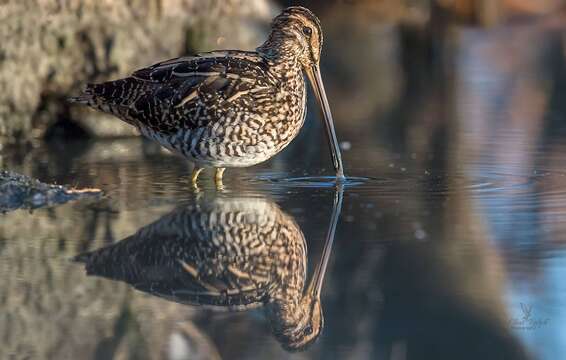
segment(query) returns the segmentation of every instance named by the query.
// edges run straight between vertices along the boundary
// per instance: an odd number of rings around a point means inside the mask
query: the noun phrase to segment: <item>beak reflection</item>
[[[320,261],[315,270],[309,285],[307,292],[314,298],[320,298],[321,291],[325,274],[330,257],[333,245],[337,223],[341,213],[343,198],[343,186],[338,185],[335,191],[333,207],[332,213],[328,229],[326,234],[326,238],[322,254]]]

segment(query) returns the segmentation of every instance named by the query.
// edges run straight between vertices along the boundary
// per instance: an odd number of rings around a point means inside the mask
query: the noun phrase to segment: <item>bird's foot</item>
[[[219,190],[223,190],[224,186],[223,185],[223,174],[225,170],[225,168],[216,168],[215,175],[215,180],[216,188]]]
[[[203,168],[199,167],[195,167],[192,172],[191,177],[191,183],[194,188],[198,189],[198,185],[197,182],[199,174],[202,172]]]

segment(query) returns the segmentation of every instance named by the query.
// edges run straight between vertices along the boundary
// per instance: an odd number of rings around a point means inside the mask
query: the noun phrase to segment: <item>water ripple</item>
[[[292,187],[315,188],[333,188],[340,185],[346,188],[351,187],[360,186],[377,179],[366,177],[346,177],[346,179],[342,181],[337,181],[337,178],[333,176],[314,176],[292,177],[283,177],[273,174],[271,175],[266,175],[260,176],[251,180],[266,182],[286,186]]]

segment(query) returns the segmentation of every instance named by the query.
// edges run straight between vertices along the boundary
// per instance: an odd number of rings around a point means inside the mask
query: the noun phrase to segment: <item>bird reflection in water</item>
[[[217,197],[211,200],[199,199],[196,204],[177,209],[116,244],[77,256],[75,260],[85,263],[87,274],[123,281],[142,291],[180,303],[240,311],[263,306],[271,323],[273,334],[286,350],[302,350],[319,338],[323,325],[323,316],[320,297],[325,272],[331,252],[335,230],[342,204],[342,192],[340,188],[335,194],[332,214],[322,255],[307,286],[307,246],[303,233],[293,218],[284,212],[271,200],[247,197],[235,198]]]

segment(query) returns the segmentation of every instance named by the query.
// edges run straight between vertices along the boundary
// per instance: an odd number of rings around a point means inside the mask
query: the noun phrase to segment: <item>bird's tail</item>
[[[114,81],[96,84],[87,84],[87,85],[80,95],[68,98],[68,102],[83,104],[103,112],[106,112],[115,114],[118,107],[122,105],[125,99],[119,97],[116,90],[119,86],[118,83],[122,81]]]
[[[129,248],[123,244],[128,245],[128,241],[124,243],[120,242],[115,244],[88,252],[81,253],[72,258],[72,261],[80,263],[84,263],[87,274],[102,276],[109,276],[109,274],[114,272],[117,273],[121,272],[122,268],[128,266],[125,261],[128,257],[127,251]]]
[[[95,96],[94,89],[96,85],[97,84],[88,84],[81,94],[78,96],[71,97],[67,98],[68,101],[72,103],[77,103],[86,105],[90,106],[94,105],[96,99]]]
[[[81,94],[77,96],[68,98],[68,101],[75,103],[83,104],[100,111],[114,115],[129,123],[133,123],[128,113],[131,105],[148,91],[148,86],[136,79],[132,78],[123,79],[96,84],[88,84]]]

